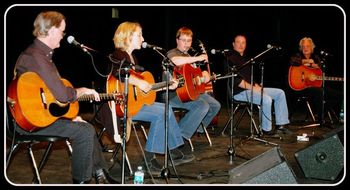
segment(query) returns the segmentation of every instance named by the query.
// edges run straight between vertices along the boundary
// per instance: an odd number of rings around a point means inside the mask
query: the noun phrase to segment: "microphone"
[[[211,54],[222,53],[223,54],[230,51],[229,49],[217,50],[219,49],[213,49],[209,52],[211,52]]]
[[[320,50],[320,54],[326,56],[333,56],[333,55],[329,53],[322,50],[321,52]]]
[[[153,45],[148,44],[147,42],[143,42],[142,44],[142,48],[150,48],[154,50],[165,50],[163,48]]]
[[[76,41],[74,37],[72,36],[68,36],[67,39],[68,43],[71,44],[72,44],[81,48],[84,52],[88,52],[88,50],[97,51],[84,45]]]
[[[279,46],[273,46],[270,44],[268,44],[267,47],[268,49],[273,48],[275,48],[277,50],[281,50],[283,48]]]

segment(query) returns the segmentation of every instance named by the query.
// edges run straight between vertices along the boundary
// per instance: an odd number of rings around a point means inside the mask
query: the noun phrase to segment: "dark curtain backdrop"
[[[5,51],[6,58],[5,63],[6,85],[10,82],[13,76],[13,69],[18,55],[31,43],[34,38],[32,34],[34,20],[37,14],[44,10],[56,10],[62,12],[67,18],[66,36],[61,42],[61,47],[55,50],[54,60],[62,76],[72,82],[75,87],[86,86],[91,87],[93,82],[96,89],[102,92],[107,79],[99,76],[94,69],[90,56],[67,42],[66,37],[73,35],[77,41],[97,50],[99,52],[92,52],[94,63],[99,72],[107,74],[108,55],[112,52],[114,47],[112,39],[116,28],[123,21],[137,21],[142,25],[144,38],[146,42],[162,47],[168,50],[176,46],[175,35],[178,28],[186,26],[192,29],[194,33],[193,49],[199,50],[197,39],[202,40],[209,54],[211,49],[232,49],[233,37],[237,34],[246,34],[248,43],[247,54],[253,57],[267,49],[267,44],[278,45],[284,49],[277,51],[272,51],[259,59],[254,66],[256,80],[260,82],[260,62],[264,62],[264,85],[284,89],[289,93],[288,79],[289,57],[298,51],[298,43],[301,38],[307,36],[312,38],[316,45],[316,54],[322,50],[333,54],[326,60],[326,75],[343,77],[344,67],[344,15],[341,8],[334,6],[240,6],[236,5],[216,6],[168,6],[164,5],[132,6],[80,6],[17,6],[10,8],[5,16],[5,30],[6,34]],[[161,75],[163,58],[156,52],[150,49],[143,49],[135,51],[140,64],[153,73],[154,77],[158,81]],[[212,72],[224,75],[223,66],[225,58],[222,54],[209,55]],[[226,105],[226,80],[218,80],[214,85],[214,93],[217,99]],[[338,88],[343,88],[343,83],[336,82],[327,83]]]

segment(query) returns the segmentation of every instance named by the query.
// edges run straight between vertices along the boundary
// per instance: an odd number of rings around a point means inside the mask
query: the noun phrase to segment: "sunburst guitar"
[[[322,70],[319,68],[310,68],[306,66],[302,65],[300,66],[290,66],[289,70],[288,81],[290,86],[293,90],[298,91],[311,87],[321,87],[322,85]],[[344,79],[345,78],[337,77],[327,77],[327,76],[323,78],[326,81],[343,81]]]

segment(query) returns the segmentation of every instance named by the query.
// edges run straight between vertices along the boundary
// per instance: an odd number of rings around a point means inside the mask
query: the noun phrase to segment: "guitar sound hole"
[[[67,104],[67,105],[62,107],[57,104],[53,103],[52,102],[49,106],[49,112],[50,112],[52,116],[59,117],[67,113],[69,109],[70,105],[71,104]]]

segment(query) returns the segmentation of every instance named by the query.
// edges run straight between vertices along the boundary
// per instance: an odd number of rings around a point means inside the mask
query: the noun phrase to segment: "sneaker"
[[[144,161],[143,164],[143,170],[147,172],[147,173],[150,172],[151,175],[156,176],[160,176],[162,170],[162,166],[159,163],[156,158],[154,158],[150,159],[147,163],[148,167],[150,171],[149,172],[146,165]]]
[[[193,161],[195,158],[196,157],[192,154],[185,154],[179,150],[177,149],[171,151],[171,156],[173,160],[174,165],[176,166],[186,163]],[[172,162],[170,160],[169,165],[170,166],[172,166]],[[177,151],[176,152],[176,153],[173,152]]]

